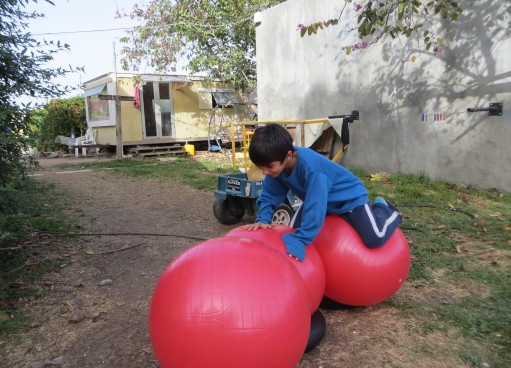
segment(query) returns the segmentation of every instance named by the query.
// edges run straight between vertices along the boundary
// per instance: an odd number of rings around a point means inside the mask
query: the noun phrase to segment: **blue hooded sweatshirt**
[[[297,160],[293,171],[289,174],[284,171],[277,177],[273,178],[267,175],[264,180],[261,194],[257,201],[258,209],[256,222],[271,224],[272,216],[275,208],[284,201],[289,189],[304,202],[303,205],[301,225],[293,234],[285,234],[282,239],[286,245],[287,252],[303,261],[305,254],[305,247],[313,241],[321,229],[327,214],[342,214],[350,211],[356,207],[369,202],[367,191],[362,182],[353,173],[309,148],[294,147],[297,151]]]

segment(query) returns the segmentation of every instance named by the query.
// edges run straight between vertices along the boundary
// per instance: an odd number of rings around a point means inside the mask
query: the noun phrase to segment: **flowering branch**
[[[361,3],[346,0],[338,18],[320,22],[316,22],[310,25],[299,24],[297,28],[300,32],[301,37],[315,35],[320,30],[338,24],[347,4],[352,4],[357,15],[357,27],[347,31],[356,31],[360,41],[341,48],[348,55],[353,51],[367,48],[371,44],[376,44],[384,35],[389,35],[393,38],[405,37],[409,38],[414,34],[418,35],[419,43],[422,41],[426,50],[432,50],[434,56],[440,54],[445,46],[443,40],[432,32],[431,27],[435,22],[444,19],[454,22],[458,21],[462,11],[457,1],[449,0],[371,0]]]

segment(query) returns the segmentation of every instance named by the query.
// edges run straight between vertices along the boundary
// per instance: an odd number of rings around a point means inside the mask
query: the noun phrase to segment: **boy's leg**
[[[369,248],[375,248],[384,244],[392,234],[402,221],[402,216],[396,208],[389,204],[375,203],[372,205],[367,204],[357,207],[343,216],[360,235],[365,245]]]

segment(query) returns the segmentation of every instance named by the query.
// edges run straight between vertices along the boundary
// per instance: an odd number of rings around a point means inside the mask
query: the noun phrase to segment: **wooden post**
[[[118,86],[117,69],[116,58],[115,41],[113,41],[114,61],[115,83],[115,98],[116,120],[116,159],[122,159],[123,157],[122,128],[121,113],[121,100],[119,95]]]
[[[134,97],[128,96],[121,96],[118,94],[117,83],[117,77],[116,80],[116,90],[115,95],[100,95],[99,98],[101,100],[115,100],[116,118],[116,159],[123,159],[123,149],[122,132],[121,109],[121,101],[134,101]]]
[[[115,103],[116,113],[116,158],[118,159],[122,159],[123,157],[123,149],[122,132],[121,109],[121,100],[116,87]],[[116,86],[117,84],[117,79],[116,81]]]

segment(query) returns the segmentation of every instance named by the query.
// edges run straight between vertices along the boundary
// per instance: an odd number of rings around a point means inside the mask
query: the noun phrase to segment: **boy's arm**
[[[271,223],[274,210],[285,198],[289,189],[285,186],[278,180],[266,177],[263,182],[263,188],[259,197],[256,202],[258,209],[257,215],[256,222],[267,224]]]
[[[287,253],[303,261],[305,257],[305,247],[313,242],[323,225],[327,210],[328,194],[331,187],[331,183],[327,176],[321,173],[316,172],[310,174],[306,181],[306,193],[303,205],[302,213],[301,226],[294,233],[286,234],[282,238],[286,245]]]

